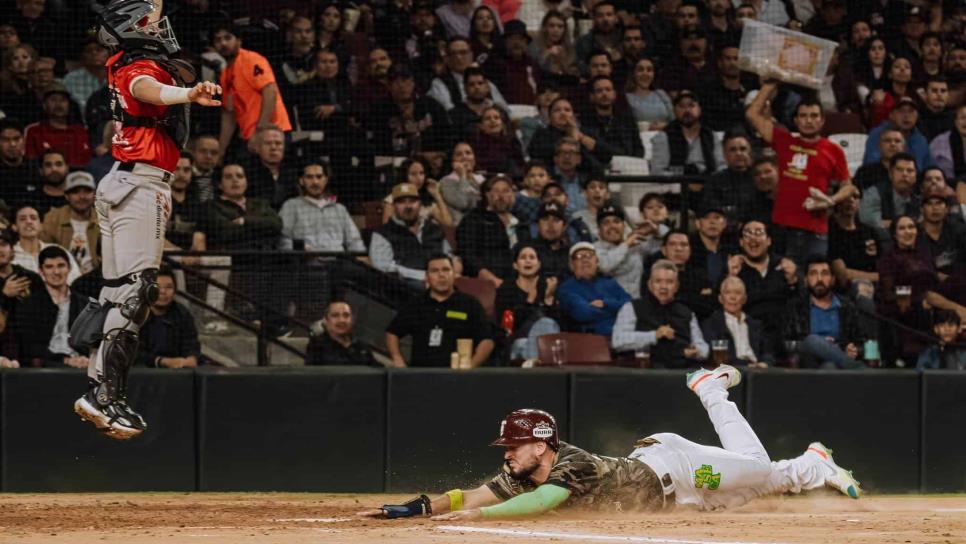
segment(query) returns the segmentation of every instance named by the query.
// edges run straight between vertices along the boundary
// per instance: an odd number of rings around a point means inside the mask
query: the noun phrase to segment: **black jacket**
[[[801,340],[810,334],[810,295],[803,289],[800,294],[788,299],[783,313],[782,326],[782,338],[792,340]],[[858,310],[852,302],[846,297],[837,297],[840,304],[839,313],[839,333],[838,346],[843,347],[850,343],[858,347],[863,346],[866,336],[863,332],[859,318]]]
[[[501,279],[508,280],[512,275],[512,266],[513,258],[506,229],[498,214],[478,207],[463,218],[456,231],[457,248],[464,265],[464,273],[468,276],[477,276],[480,269],[487,269]]]
[[[312,336],[307,347],[305,365],[357,365],[382,366],[375,360],[370,346],[359,340],[354,340],[347,348],[334,340],[324,331],[323,333],[317,336]]]
[[[138,352],[136,361],[137,365],[153,367],[157,366],[155,362],[158,357],[183,357],[194,356],[200,359],[201,349],[196,326],[193,317],[185,308],[176,302],[172,302],[167,312],[161,315],[150,314],[147,320],[140,330]]]
[[[581,116],[581,130],[588,136],[598,141],[606,142],[614,155],[632,156],[642,158],[644,157],[644,151],[637,125],[632,115],[627,112],[615,110],[612,116],[606,117],[600,117],[592,110]]]
[[[18,359],[23,366],[44,366],[52,362],[56,365],[58,356],[54,356],[47,350],[58,315],[58,308],[42,283],[38,289],[31,287],[30,295],[17,303],[14,320],[15,333],[18,345]],[[89,300],[71,289],[69,298],[70,302],[68,326],[72,325],[75,319],[86,305]]]
[[[701,323],[702,332],[706,342],[710,345],[711,341],[725,339],[729,341],[729,364],[746,364],[749,361],[737,359],[735,349],[735,340],[726,325],[724,311],[720,309],[715,311]],[[748,341],[759,362],[771,362],[775,360],[771,350],[771,343],[766,336],[762,323],[758,320],[745,314],[748,331]]]

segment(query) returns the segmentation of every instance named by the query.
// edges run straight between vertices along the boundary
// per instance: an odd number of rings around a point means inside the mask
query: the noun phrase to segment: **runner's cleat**
[[[687,374],[686,381],[688,388],[697,393],[699,386],[705,387],[709,384],[714,383],[723,385],[724,389],[729,389],[741,383],[741,373],[735,368],[729,365],[723,364],[712,370],[702,368]]]
[[[833,471],[833,475],[826,479],[826,485],[833,488],[854,499],[858,499],[863,493],[858,480],[856,480],[851,471],[845,469],[836,464],[832,456],[832,450],[828,448],[819,442],[814,442],[808,445],[806,452],[811,453],[819,457],[822,461],[824,465]]]
[[[95,425],[102,433],[111,438],[122,440],[133,438],[141,434],[146,428],[141,417],[124,404],[115,402],[103,405],[98,402],[94,394],[94,390],[90,390],[77,400],[74,405],[74,410],[82,419]]]

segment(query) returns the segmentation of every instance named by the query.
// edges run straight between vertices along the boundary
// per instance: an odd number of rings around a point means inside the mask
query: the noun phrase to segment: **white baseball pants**
[[[660,476],[669,474],[673,482],[676,504],[696,506],[704,510],[737,507],[759,497],[790,492],[795,493],[824,486],[826,479],[834,474],[816,454],[806,453],[794,459],[772,462],[753,430],[729,397],[724,384],[710,383],[698,390],[699,397],[711,420],[722,444],[722,448],[697,444],[675,434],[663,433],[652,435],[659,443],[635,449],[630,456],[648,464]]]

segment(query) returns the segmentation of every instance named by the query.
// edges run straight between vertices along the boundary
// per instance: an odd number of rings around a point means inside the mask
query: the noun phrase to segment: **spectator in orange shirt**
[[[225,96],[225,105],[222,110],[219,143],[220,156],[223,158],[236,129],[240,128],[242,139],[246,141],[250,152],[254,153],[257,148],[256,129],[273,125],[287,132],[291,130],[291,125],[270,64],[264,56],[241,47],[242,41],[236,34],[230,22],[216,24],[211,33],[211,42],[218,53],[226,59],[228,65],[221,74],[220,81]]]
[[[49,149],[56,149],[63,152],[69,166],[75,168],[84,167],[92,157],[89,141],[88,131],[82,124],[72,123],[70,118],[71,104],[69,94],[63,86],[58,85],[50,88],[43,94],[43,103],[44,117],[42,121],[28,125],[25,129],[26,154],[29,159],[36,159]]]

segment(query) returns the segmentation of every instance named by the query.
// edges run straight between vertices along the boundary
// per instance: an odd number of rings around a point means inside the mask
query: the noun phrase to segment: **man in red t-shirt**
[[[31,160],[38,159],[46,150],[55,149],[63,153],[70,167],[77,168],[85,166],[91,159],[88,131],[82,124],[69,122],[70,98],[67,89],[59,85],[49,88],[43,96],[44,121],[28,125],[25,129],[26,156]]]
[[[178,160],[183,143],[188,131],[182,109],[188,102],[210,107],[221,105],[213,97],[222,91],[216,83],[204,82],[187,89],[179,83],[193,77],[190,67],[167,58],[179,49],[166,17],[161,17],[161,0],[112,0],[105,6],[95,7],[101,18],[99,41],[113,52],[107,63],[115,126],[112,153],[117,163],[98,185],[95,205],[101,233],[103,287],[99,299],[102,306],[92,318],[85,310],[71,329],[70,347],[82,353],[92,350],[88,369],[91,388],[74,403],[75,412],[111,438],[128,439],[144,432],[147,423],[126,402],[126,379],[137,351],[138,333],[158,295],[157,280],[164,240],[164,227],[171,210],[170,180]]]
[[[780,251],[801,266],[812,254],[827,255],[828,214],[835,204],[845,199],[856,190],[852,185],[844,152],[839,146],[820,135],[825,119],[821,104],[814,99],[804,98],[796,106],[794,120],[799,135],[795,136],[784,127],[775,124],[769,110],[769,101],[778,90],[775,82],[765,82],[746,112],[747,119],[776,153],[780,176],[776,192],[772,218],[773,224],[777,226],[776,239]]]

